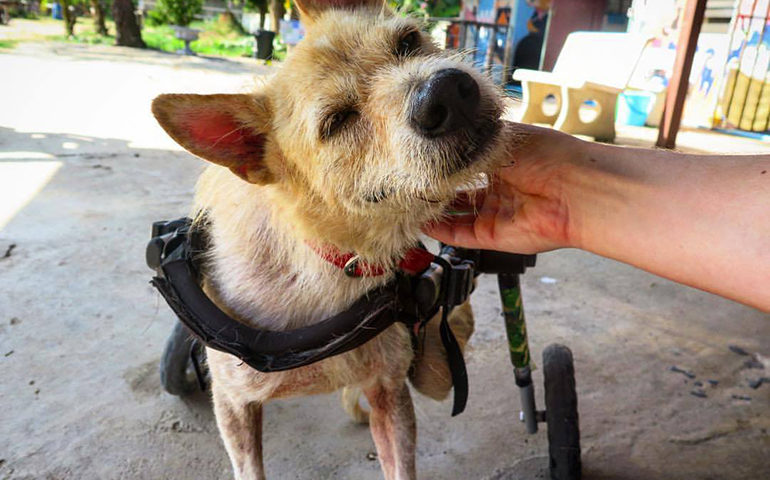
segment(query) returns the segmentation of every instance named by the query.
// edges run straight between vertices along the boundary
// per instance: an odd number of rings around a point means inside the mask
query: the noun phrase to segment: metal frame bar
[[[675,147],[682,116],[689,83],[689,79],[698,39],[705,14],[707,0],[688,0],[681,18],[681,28],[678,41],[674,68],[666,95],[664,111],[656,144],[658,147],[671,149]]]
[[[528,433],[533,434],[538,431],[538,415],[535,401],[534,388],[531,375],[532,365],[526,329],[526,324],[521,293],[519,273],[499,273],[498,282],[501,298],[503,314],[508,342],[510,359],[513,366],[516,385],[520,388],[521,408],[521,419],[525,422]]]
[[[474,46],[478,44],[478,39],[481,29],[484,28],[491,30],[485,54],[484,67],[484,71],[488,73],[491,71],[498,32],[502,29],[506,30],[505,41],[505,46],[503,62],[503,83],[507,83],[508,72],[510,72],[512,59],[512,48],[509,44],[510,37],[512,30],[511,25],[500,25],[495,22],[488,22],[449,17],[429,17],[427,21],[436,22],[447,22],[460,25],[459,46],[461,50],[466,48],[467,31],[469,26],[476,26],[473,41]]]

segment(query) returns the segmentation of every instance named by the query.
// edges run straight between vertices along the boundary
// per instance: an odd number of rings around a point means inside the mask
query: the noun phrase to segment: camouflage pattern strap
[[[526,327],[525,317],[523,308],[520,284],[518,274],[498,274],[498,281],[502,303],[503,313],[505,323],[511,361],[515,368],[524,368],[530,366],[531,362]]]

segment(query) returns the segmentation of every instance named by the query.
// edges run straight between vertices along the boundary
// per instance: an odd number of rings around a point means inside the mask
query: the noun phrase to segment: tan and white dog
[[[246,95],[163,95],[154,100],[153,113],[170,136],[191,152],[212,163],[199,180],[193,211],[206,213],[211,244],[205,272],[205,291],[222,309],[245,324],[268,330],[284,330],[310,325],[345,309],[368,291],[391,280],[398,260],[418,239],[422,225],[439,217],[460,187],[474,181],[506,155],[503,140],[509,127],[501,121],[500,92],[485,78],[456,58],[439,50],[413,20],[396,15],[380,0],[297,0],[308,34],[260,92]],[[444,351],[437,339],[437,321],[430,321],[424,349],[414,353],[408,330],[397,323],[369,342],[349,352],[286,372],[259,373],[231,355],[208,349],[216,419],[237,479],[264,479],[261,445],[262,404],[272,399],[334,391],[344,387],[343,402],[354,418],[365,420],[356,392],[363,391],[370,405],[369,423],[386,479],[415,479],[415,419],[406,377],[417,390],[435,399],[445,398],[452,386]],[[351,278],[317,254],[319,246],[357,254],[366,263],[383,267],[384,275]],[[454,310],[450,323],[463,346],[474,328],[468,304]]]

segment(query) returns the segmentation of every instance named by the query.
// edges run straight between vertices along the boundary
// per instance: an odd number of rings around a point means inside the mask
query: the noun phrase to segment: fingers
[[[482,243],[478,238],[475,231],[475,216],[469,216],[471,221],[462,223],[453,219],[447,221],[430,224],[425,226],[423,230],[426,234],[446,244],[468,248],[489,248],[489,246]]]
[[[483,189],[459,192],[446,212],[446,217],[441,221],[427,225],[422,229],[425,233],[434,238],[445,243],[466,248],[495,248],[490,242],[487,235],[479,235],[479,230],[487,226],[490,218],[494,219],[494,213],[490,214],[490,209],[494,210],[494,206],[497,202],[495,194]]]
[[[477,209],[479,205],[483,205],[486,195],[486,189],[481,189],[477,190],[466,190],[458,192],[457,195],[450,205],[446,213],[451,216],[460,215],[473,212]]]

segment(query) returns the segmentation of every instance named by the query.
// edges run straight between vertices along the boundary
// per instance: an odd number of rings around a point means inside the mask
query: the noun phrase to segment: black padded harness
[[[199,223],[194,226],[188,217],[172,221],[154,223],[152,238],[147,248],[147,264],[157,272],[150,283],[155,286],[183,324],[206,346],[236,356],[251,367],[262,372],[277,372],[309,365],[323,359],[349,351],[369,341],[397,321],[401,321],[413,332],[442,308],[440,336],[447,351],[454,388],[453,416],[463,412],[467,399],[467,374],[462,353],[447,321],[449,310],[467,299],[473,287],[473,272],[469,265],[454,265],[438,255],[430,268],[419,277],[397,274],[394,280],[365,294],[346,310],[312,325],[287,331],[271,331],[249,327],[231,317],[214,304],[200,287],[199,259],[207,247],[206,231]]]

